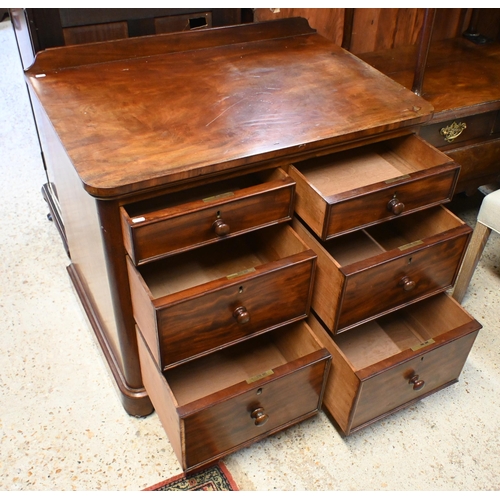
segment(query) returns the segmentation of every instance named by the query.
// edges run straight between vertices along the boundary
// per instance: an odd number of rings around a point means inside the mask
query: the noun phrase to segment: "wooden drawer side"
[[[152,302],[152,298],[148,291],[143,279],[128,257],[126,258],[129,278],[132,306],[134,316],[135,320],[141,331],[141,337],[143,337],[152,355],[158,366],[161,364],[160,349],[158,338],[157,325],[155,319],[155,311]]]
[[[307,322],[310,327],[319,340],[320,344],[328,350],[332,357],[331,366],[325,388],[323,403],[323,408],[329,416],[335,420],[341,429],[348,429],[350,414],[359,390],[360,381],[349,362],[316,317],[314,313],[308,317]]]
[[[322,320],[331,331],[335,322],[337,318],[337,312],[340,307],[346,283],[346,277],[340,272],[337,264],[314,237],[298,219],[294,218],[292,222],[292,227],[305,242],[317,255],[317,262],[312,299],[311,303],[312,309],[318,313]]]
[[[327,204],[319,192],[312,187],[302,173],[295,166],[290,165],[289,170],[289,174],[296,181],[295,211],[315,233],[321,235],[324,231],[324,227],[327,216],[328,210]]]
[[[184,428],[183,422],[179,418],[177,412],[177,402],[170,388],[153,357],[139,329],[137,328],[138,349],[143,382],[147,392],[162,424],[178,460],[182,467],[186,467],[183,454]]]

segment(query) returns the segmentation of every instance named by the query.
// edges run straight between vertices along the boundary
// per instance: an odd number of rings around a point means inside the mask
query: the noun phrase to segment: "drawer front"
[[[429,245],[417,245],[414,251],[408,250],[402,250],[403,255],[374,265],[350,271],[356,266],[347,266],[342,270],[346,275],[346,281],[341,308],[338,320],[338,328],[339,332],[357,323],[362,322],[421,298],[445,289],[453,285],[470,233],[468,228],[460,228],[455,231],[451,231],[447,238]]]
[[[190,415],[182,416],[184,409],[180,409],[184,431],[186,452],[186,463],[188,468],[221,456],[316,414],[320,408],[325,379],[328,371],[330,355],[324,348],[317,352],[276,369],[273,374],[259,382],[249,382],[247,391],[242,394],[211,404]],[[252,417],[252,413],[260,408],[260,412]]]
[[[121,215],[125,246],[132,260],[136,265],[175,253],[243,234],[247,232],[281,222],[290,220],[293,210],[293,203],[295,184],[285,173],[279,170],[279,178],[259,185],[237,190],[225,192],[172,207],[132,216],[127,211],[127,207],[121,207]]]
[[[454,149],[446,153],[461,165],[459,180],[457,185],[456,192],[466,192],[472,194],[479,186],[500,180],[500,138]]]
[[[362,381],[359,396],[352,417],[351,426],[353,430],[396,409],[401,406],[435,391],[444,386],[457,380],[477,335],[477,329],[471,333],[457,338],[451,333],[437,343],[438,347],[429,351],[422,351],[416,350],[414,356],[407,361],[388,368],[376,375]]]
[[[459,170],[457,166],[430,176],[405,183],[388,183],[389,187],[376,192],[347,200],[336,204],[331,207],[323,236],[324,240],[355,230],[411,213],[434,205],[438,203],[444,203],[451,200],[458,177]]]
[[[213,350],[242,339],[259,334],[265,331],[290,322],[305,318],[309,312],[311,296],[312,278],[316,259],[307,252],[305,260],[293,263],[262,274],[250,275],[245,279],[236,280],[234,284],[216,288],[210,292],[155,309],[161,357],[163,366],[171,365]]]
[[[453,120],[449,120],[438,123],[427,125],[420,128],[419,135],[424,139],[434,146],[440,148],[448,148],[453,145],[460,144],[469,141],[487,137],[491,134],[493,129],[497,112],[492,112],[475,115]]]

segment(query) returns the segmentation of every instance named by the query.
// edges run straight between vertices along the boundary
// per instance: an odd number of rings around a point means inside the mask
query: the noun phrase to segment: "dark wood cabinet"
[[[419,134],[462,166],[456,189],[457,193],[473,194],[479,186],[500,181],[500,160],[498,154],[500,146],[500,87],[497,82],[500,78],[500,9],[469,9],[469,17],[463,16],[462,29],[448,37],[434,36],[435,32],[442,34],[441,27],[444,16],[440,9],[428,9],[428,17],[423,25],[419,43],[388,49],[360,54],[359,57],[408,88],[412,89],[433,105],[434,111],[432,119],[420,129]]]
[[[240,24],[242,21],[249,22],[253,20],[250,9],[207,8],[39,8],[28,8],[24,9],[9,9],[25,70],[32,64],[37,53],[48,48],[158,34],[194,30]]]

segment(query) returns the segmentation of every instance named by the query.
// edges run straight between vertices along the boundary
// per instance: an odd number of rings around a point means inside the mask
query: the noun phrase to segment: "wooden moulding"
[[[312,314],[308,319],[308,323],[323,344],[332,354],[332,367],[324,395],[324,407],[346,435],[394,412],[457,381],[481,325],[459,306],[456,301],[442,293],[384,317],[367,323],[336,336],[329,335],[316,316]],[[425,383],[416,391],[410,379],[416,375]]]
[[[103,327],[102,322],[92,304],[87,291],[74,265],[70,264],[67,268],[69,276],[77,293],[90,324],[93,330],[116,385],[117,391],[123,406],[127,413],[133,416],[139,416],[143,417],[148,415],[154,411],[150,398],[142,384],[140,388],[135,388],[130,386],[124,375],[120,361],[116,356],[107,336],[107,333]]]
[[[315,33],[304,18],[291,18],[274,22],[213,28],[209,30],[160,34],[154,36],[138,37],[79,45],[54,48],[37,54],[35,63],[30,69],[30,73],[39,73],[92,64],[99,64],[118,60],[153,56],[182,51],[203,49],[223,45],[246,43],[253,41]]]

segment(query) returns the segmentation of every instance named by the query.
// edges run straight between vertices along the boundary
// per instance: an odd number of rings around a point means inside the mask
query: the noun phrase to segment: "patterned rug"
[[[147,488],[142,491],[238,491],[238,488],[226,467],[221,461],[218,464],[198,472],[189,474],[181,474]]]

